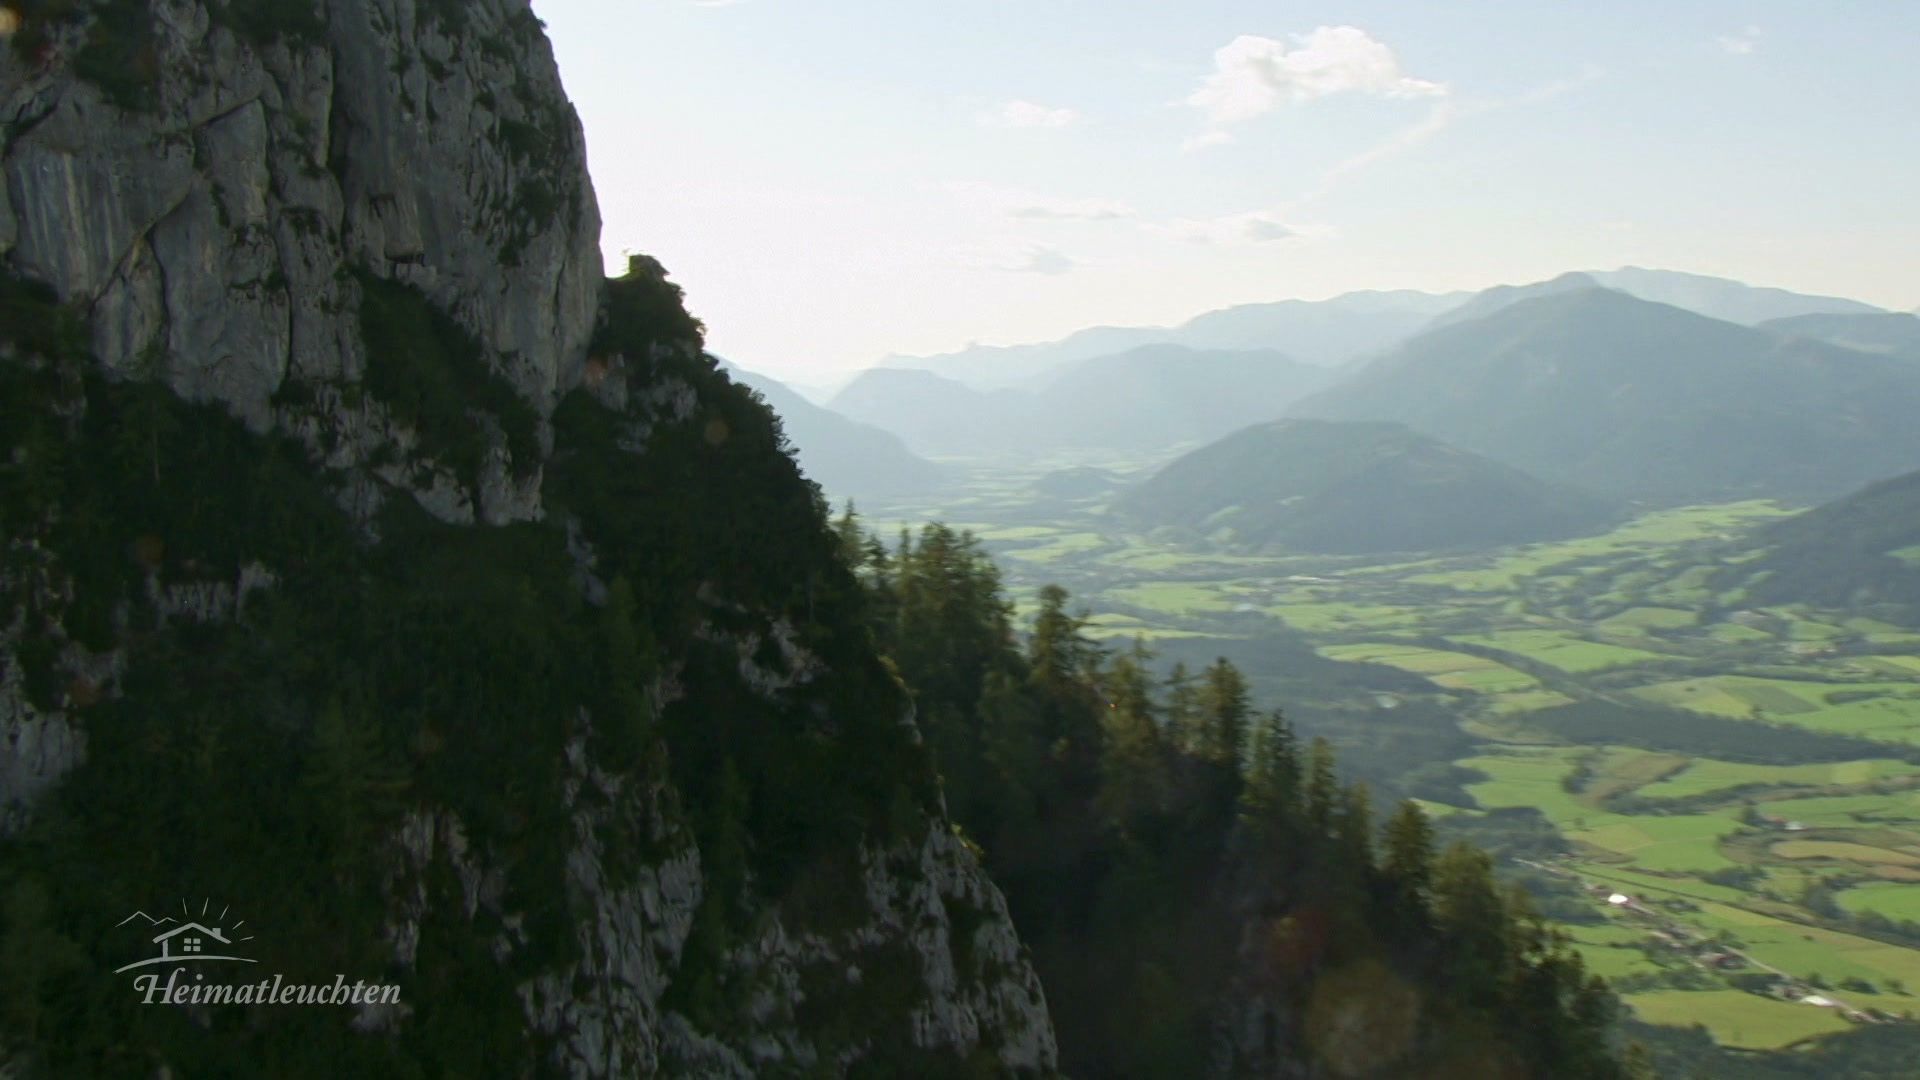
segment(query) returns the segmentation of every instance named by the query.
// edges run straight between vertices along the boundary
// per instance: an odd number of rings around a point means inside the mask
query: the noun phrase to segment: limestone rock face
[[[562,93],[550,49],[526,0],[423,4],[410,0],[330,0],[315,32],[255,40],[230,23],[225,3],[168,0],[152,4],[151,45],[161,59],[158,75],[132,110],[76,74],[72,61],[88,45],[85,25],[55,28],[50,44],[35,58],[0,50],[0,114],[8,129],[0,212],[0,249],[18,274],[53,285],[62,299],[88,310],[96,354],[110,368],[150,367],[188,400],[220,401],[259,430],[274,424],[274,396],[287,380],[353,382],[362,366],[350,267],[413,285],[475,336],[491,366],[543,415],[578,378],[599,301],[598,219],[577,118]],[[503,493],[497,517],[537,513],[537,502]]]
[[[407,499],[441,522],[478,529],[549,519],[543,491],[560,399],[584,383],[600,406],[619,414],[618,450],[645,456],[653,434],[700,423],[697,389],[660,365],[687,352],[587,358],[605,308],[596,209],[578,123],[529,0],[313,0],[304,20],[297,1],[149,0],[131,28],[107,20],[141,4],[80,0],[24,49],[0,41],[0,284],[43,286],[77,316],[90,376],[125,385],[159,381],[181,399],[223,408],[256,435],[291,438],[368,546],[379,545],[378,510]],[[521,864],[445,805],[411,804],[383,842],[383,945],[400,971],[416,968],[424,927],[472,926],[473,950],[514,971],[528,1039],[555,1071],[573,1077],[843,1073],[879,1039],[1004,1074],[1052,1074],[1058,1056],[1042,991],[996,887],[937,814],[906,836],[839,853],[857,872],[833,925],[741,887],[753,927],[713,960],[752,996],[725,1018],[675,1006],[698,909],[715,886],[671,780],[657,769],[597,761],[584,735],[565,744],[565,828],[543,840],[566,855],[542,889],[563,899],[574,949],[530,974]],[[236,575],[163,553],[160,538],[131,537],[136,584],[117,609],[63,624],[80,572],[61,563],[54,505],[40,522],[0,520],[0,842],[34,825],[35,811],[86,759],[88,705],[123,697],[134,631],[149,637],[247,621],[251,599],[285,588],[287,567],[242,551]],[[461,378],[496,381],[510,397],[466,396],[464,424],[453,441],[383,388],[384,365],[408,360],[375,346],[365,312],[398,286],[420,319],[449,319],[478,360]],[[700,639],[739,657],[727,688],[768,702],[838,677],[785,614],[734,604]],[[592,609],[609,602],[592,545],[560,514],[582,601]],[[136,35],[130,54],[153,59],[124,73],[84,62],[107,33]],[[413,1008],[362,1008],[349,1022],[358,1034],[405,1037]],[[0,333],[0,362],[42,375],[52,370],[12,333]],[[677,681],[685,659],[667,655],[651,691],[656,706],[692,691]],[[912,973],[906,999],[872,993],[874,964]],[[824,1032],[818,1002],[845,1000],[872,1011],[851,1029],[839,1015]],[[578,716],[527,716],[526,724],[589,732],[596,720],[584,707]],[[35,464],[19,432],[0,432],[0,462]],[[47,406],[71,432],[83,395]],[[869,711],[897,727],[892,705]],[[684,500],[727,497],[691,489]],[[244,8],[282,22],[237,17]]]

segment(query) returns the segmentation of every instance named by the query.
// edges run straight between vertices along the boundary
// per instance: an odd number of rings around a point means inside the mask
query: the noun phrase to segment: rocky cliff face
[[[598,219],[577,118],[562,96],[551,52],[527,4],[506,0],[424,3],[366,0],[332,3],[309,19],[248,14],[288,5],[162,1],[95,4],[96,15],[28,23],[34,42],[10,51],[0,76],[0,120],[7,124],[0,248],[17,274],[52,285],[61,300],[87,311],[93,353],[109,370],[158,376],[187,401],[218,401],[258,431],[277,425],[340,438],[336,459],[363,459],[406,435],[389,409],[277,408],[274,397],[289,381],[320,389],[358,384],[366,365],[350,268],[413,286],[477,337],[491,366],[543,415],[579,375],[599,296]],[[538,514],[537,488],[491,476],[475,490],[450,494],[439,513],[499,522]],[[103,65],[124,54],[131,67],[105,88],[81,76],[94,54]]]
[[[348,897],[324,929],[279,911],[284,956],[347,951],[408,987],[402,1008],[361,1010],[281,1072],[433,1061],[474,1044],[486,1069],[609,1077],[665,1071],[718,1075],[897,1067],[1048,1073],[1056,1057],[1044,1000],[996,889],[947,827],[903,698],[864,643],[816,501],[786,458],[771,417],[699,353],[698,330],[654,266],[605,287],[580,129],[527,0],[47,0],[32,4],[0,58],[0,355],[7,471],[0,598],[0,879],[13,883],[5,930],[55,944],[15,989],[50,1003],[0,1031],[0,1070],[93,1071],[98,1033],[153,1067],[212,1066],[204,1016],[184,1021],[109,1004],[62,1011],[62,988],[106,998],[111,906],[163,881],[176,892],[224,888],[269,914],[301,878]],[[210,801],[279,825],[224,862],[214,857]],[[219,1052],[258,1053],[286,1036],[259,1016]],[[485,1038],[462,1036],[461,1012],[485,1018]]]

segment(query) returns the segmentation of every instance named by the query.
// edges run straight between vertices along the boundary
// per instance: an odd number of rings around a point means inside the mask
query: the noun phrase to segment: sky
[[[1920,64],[1920,3],[1587,0],[1346,3],[1222,0],[534,0],[584,125],[610,271],[634,251],[660,258],[708,329],[709,349],[747,367],[802,383],[829,381],[890,354],[926,355],[971,344],[1050,340],[1090,325],[1163,325],[1232,304],[1396,288],[1448,291],[1546,279],[1568,270],[1638,265],[1690,271],[1908,309],[1920,302]]]

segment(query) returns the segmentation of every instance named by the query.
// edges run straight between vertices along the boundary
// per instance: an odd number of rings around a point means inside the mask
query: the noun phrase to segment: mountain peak
[[[1516,469],[1430,438],[1396,422],[1285,419],[1248,427],[1181,457],[1131,490],[1115,506],[1121,516],[1145,527],[1229,536],[1235,544],[1331,554],[1470,548],[1529,542],[1575,534],[1606,522],[1611,510],[1597,499],[1549,485]]]
[[[1412,339],[1339,386],[1295,405],[1293,414],[1342,419],[1389,419],[1547,477],[1604,493],[1662,501],[1826,497],[1920,460],[1920,436],[1904,416],[1920,411],[1920,366],[1822,343],[1786,342],[1775,334],[1568,277],[1476,301],[1481,309]]]

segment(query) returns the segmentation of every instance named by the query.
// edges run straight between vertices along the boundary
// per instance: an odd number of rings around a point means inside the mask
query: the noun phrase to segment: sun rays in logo
[[[167,927],[152,935],[151,941],[159,947],[159,954],[118,968],[116,973],[156,964],[219,961],[257,963],[252,959],[236,954],[240,943],[253,940],[253,934],[238,934],[246,920],[239,920],[229,925],[225,921],[230,909],[224,905],[217,914],[212,912],[210,899],[204,900],[197,913],[183,897],[181,904],[182,916],[168,915],[157,917],[138,910],[120,922],[119,927],[141,919],[151,928]]]

